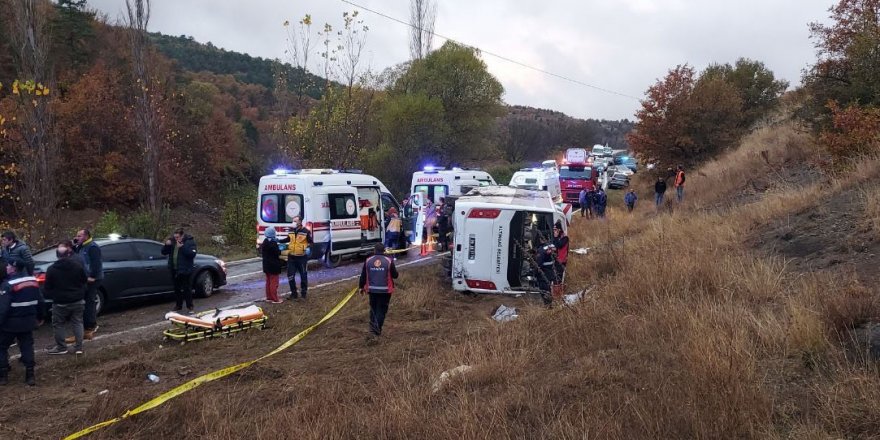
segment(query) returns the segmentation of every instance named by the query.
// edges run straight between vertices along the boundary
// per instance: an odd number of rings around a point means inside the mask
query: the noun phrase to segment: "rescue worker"
[[[34,262],[31,250],[27,244],[19,240],[13,231],[8,230],[0,234],[0,257],[7,261],[14,259],[18,259],[24,261],[26,265],[26,271],[28,275],[34,275]]]
[[[47,351],[49,355],[63,355],[69,352],[65,335],[67,326],[73,331],[74,354],[83,354],[84,327],[83,322],[87,284],[87,276],[80,258],[74,255],[72,241],[62,241],[56,248],[57,261],[47,268],[44,286],[45,298],[47,303],[51,301],[52,321],[52,326],[54,330],[55,346]]]
[[[35,386],[35,378],[34,369],[35,365],[33,332],[41,323],[43,303],[38,282],[34,277],[27,274],[28,263],[21,259],[9,258],[4,269],[9,278],[0,285],[0,385],[6,385],[8,381],[8,373],[10,369],[8,351],[14,342],[18,344],[21,355],[21,361],[25,367],[25,384]]]
[[[175,294],[176,305],[174,311],[180,312],[185,301],[188,315],[194,315],[194,309],[192,287],[190,280],[194,266],[194,260],[197,254],[197,248],[196,243],[193,237],[185,232],[181,227],[174,232],[173,236],[167,239],[161,253],[168,256],[168,265],[172,275]]]
[[[296,285],[296,276],[298,273],[300,277],[301,297],[306,300],[308,287],[308,272],[307,267],[313,241],[311,232],[301,224],[301,218],[297,216],[292,219],[291,225],[292,229],[286,238],[279,240],[280,243],[289,243],[288,250],[288,258],[287,273],[290,290],[290,299],[297,299],[299,296]]]
[[[625,195],[624,200],[628,212],[632,212],[634,210],[635,204],[638,198],[634,190],[630,189]]]
[[[541,290],[542,299],[545,305],[549,305],[552,301],[551,291],[552,285],[557,282],[556,268],[556,259],[554,253],[554,246],[550,243],[545,243],[538,249],[537,256],[537,263],[540,274],[537,275],[539,289]]]
[[[580,213],[582,218],[586,217],[586,213],[588,209],[588,204],[587,197],[588,193],[586,187],[580,191],[578,199],[580,208]]]
[[[277,232],[273,226],[269,226],[265,231],[265,238],[261,244],[260,249],[262,260],[262,267],[266,278],[265,283],[266,301],[273,304],[279,304],[283,301],[278,297],[279,277],[284,270],[284,263],[281,259],[281,252],[277,240]]]
[[[683,201],[684,193],[685,177],[685,173],[683,169],[683,165],[679,164],[677,168],[677,171],[674,182],[674,187],[676,191],[676,197],[678,202],[680,203]]]
[[[390,219],[386,228],[385,244],[386,248],[396,249],[400,239],[400,235],[402,228],[402,222],[395,208],[391,208],[389,211]]]
[[[566,269],[568,252],[569,250],[569,238],[564,231],[561,222],[557,222],[554,226],[554,231],[553,244],[556,250],[556,257],[557,263],[556,267],[558,275],[561,281]]]
[[[437,206],[437,217],[438,239],[440,250],[444,252],[448,250],[449,218],[448,206],[444,197],[441,197],[438,205]]]
[[[594,205],[597,218],[604,219],[607,206],[607,195],[601,187],[598,187],[594,193]]]
[[[104,275],[103,272],[101,248],[92,240],[91,232],[87,229],[80,229],[74,239],[74,251],[80,258],[87,275],[87,280],[84,311],[83,316],[84,338],[87,340],[91,340],[98,329],[96,310],[98,292]],[[73,338],[69,338],[68,342],[74,342]]]
[[[382,244],[375,244],[374,255],[366,260],[362,269],[359,282],[359,287],[361,294],[368,294],[370,307],[370,332],[375,336],[380,337],[394,287],[394,280],[399,276],[392,259],[384,255],[385,249]]]
[[[664,195],[667,189],[667,185],[663,177],[659,177],[655,185],[655,206],[659,209],[662,204],[664,199]]]

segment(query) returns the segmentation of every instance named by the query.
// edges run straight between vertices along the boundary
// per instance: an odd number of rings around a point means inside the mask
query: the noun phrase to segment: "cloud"
[[[699,69],[713,62],[733,62],[740,56],[764,61],[777,75],[797,85],[802,69],[815,58],[806,23],[825,20],[831,0],[614,0],[439,0],[436,32],[529,65],[596,86],[639,97],[656,80],[677,64],[688,63]],[[319,29],[326,22],[340,26],[342,12],[354,9],[340,0],[255,0],[244,2],[199,0],[154,1],[150,29],[173,35],[192,35],[196,40],[266,58],[285,58],[285,20],[296,22],[308,12]],[[637,100],[606,93],[525,68],[484,54],[489,69],[505,86],[507,103],[555,109],[583,118],[632,118],[639,105]],[[361,16],[370,28],[365,56],[376,71],[408,59],[408,27],[363,10]],[[409,20],[409,1],[352,0],[359,4],[403,20]],[[116,18],[124,7],[122,0],[91,0],[89,5]],[[438,47],[445,41],[438,37],[433,44]]]

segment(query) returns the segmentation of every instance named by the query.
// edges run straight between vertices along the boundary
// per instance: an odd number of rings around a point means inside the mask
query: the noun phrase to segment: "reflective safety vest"
[[[393,293],[394,287],[391,270],[392,260],[388,257],[381,255],[375,255],[368,258],[365,263],[366,275],[366,287],[369,293]]]
[[[678,171],[676,175],[674,186],[677,187],[683,186],[685,182],[685,175],[684,171]]]
[[[291,232],[290,237],[289,251],[287,255],[301,257],[306,255],[306,251],[309,247],[308,238],[309,233],[307,229],[301,228]]]
[[[401,227],[402,221],[398,218],[392,218],[389,222],[387,229],[388,232],[399,232],[401,231]]]

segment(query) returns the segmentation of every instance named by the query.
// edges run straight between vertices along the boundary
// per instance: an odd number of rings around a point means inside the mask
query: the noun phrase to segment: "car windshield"
[[[559,172],[562,179],[589,179],[591,176],[591,168],[587,167],[582,167],[570,166],[561,168]]]
[[[52,247],[39,252],[33,255],[33,259],[35,264],[51,263],[57,261],[56,250],[54,247]]]

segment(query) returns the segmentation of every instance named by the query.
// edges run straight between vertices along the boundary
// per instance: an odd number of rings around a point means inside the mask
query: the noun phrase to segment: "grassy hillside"
[[[605,223],[576,221],[571,233],[574,247],[591,247],[589,255],[570,257],[568,290],[591,288],[584,302],[572,307],[541,308],[535,299],[453,294],[435,267],[407,271],[393,300],[385,337],[376,345],[365,340],[367,309],[359,300],[292,350],[99,433],[92,438],[151,438],[158,434],[221,438],[296,436],[306,438],[870,438],[880,431],[880,377],[874,360],[880,345],[874,326],[880,315],[877,287],[880,226],[876,189],[880,180],[880,159],[868,157],[847,175],[826,174],[810,164],[822,153],[798,126],[787,122],[753,132],[738,149],[690,173],[687,200],[682,206],[669,202],[656,212],[646,190],[634,214],[612,205]],[[69,399],[56,389],[68,387],[56,376],[72,367],[63,362],[42,366],[46,384],[36,390],[58,401],[59,414],[47,425],[20,420],[14,427],[36,436],[66,432],[109,418],[197,374],[253,357],[273,347],[323,314],[342,293],[326,290],[309,303],[288,303],[269,310],[276,328],[230,340],[163,348],[144,342],[91,356],[76,366],[77,389],[112,389],[107,399]],[[487,318],[499,303],[521,307],[522,318],[502,325]],[[434,383],[442,372],[464,364],[473,368],[434,391]],[[160,371],[169,381],[157,387],[143,384],[146,371]],[[650,176],[635,184],[638,190],[649,183]]]

